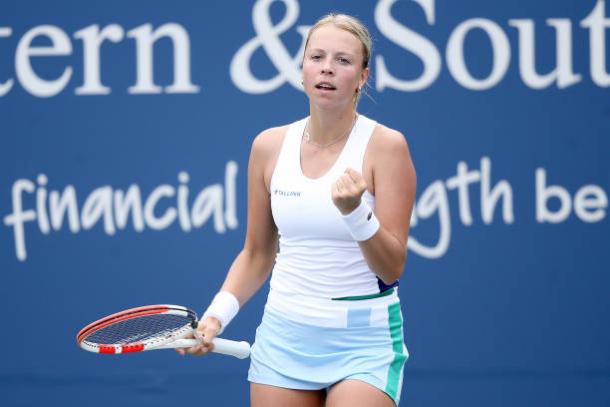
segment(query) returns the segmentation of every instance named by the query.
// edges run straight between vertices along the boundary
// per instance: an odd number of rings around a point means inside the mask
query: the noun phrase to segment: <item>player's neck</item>
[[[314,142],[321,144],[328,143],[344,136],[346,132],[352,127],[356,116],[356,112],[354,108],[350,108],[340,112],[333,112],[316,110],[312,109],[310,113],[310,118],[308,124],[308,131]]]

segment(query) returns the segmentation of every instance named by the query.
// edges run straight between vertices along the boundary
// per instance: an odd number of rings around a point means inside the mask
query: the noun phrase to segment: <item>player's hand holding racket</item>
[[[240,342],[217,338],[216,335],[219,331],[216,318],[206,317],[197,332],[198,320],[195,312],[184,307],[172,305],[153,305],[130,309],[105,317],[86,326],[77,334],[77,342],[81,348],[91,352],[107,354],[118,354],[163,349],[188,349],[183,353],[200,354],[205,354],[211,351],[241,358],[249,357],[250,345],[246,342]],[[207,336],[202,344],[201,336]]]
[[[214,342],[218,334],[221,330],[221,323],[216,317],[208,316],[200,320],[196,329],[189,336],[197,340],[198,342],[195,346],[187,348],[176,348],[177,352],[182,355],[188,354],[193,355],[205,355],[210,352],[214,352]]]

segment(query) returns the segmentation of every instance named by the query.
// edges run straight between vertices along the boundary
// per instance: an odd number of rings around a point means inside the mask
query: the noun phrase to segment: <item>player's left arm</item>
[[[367,159],[371,162],[375,200],[375,207],[374,212],[380,223],[380,228],[371,239],[358,243],[368,264],[384,283],[391,284],[400,277],[403,271],[407,252],[406,248],[411,214],[414,203],[416,188],[416,174],[406,139],[400,132],[378,125],[369,146]]]

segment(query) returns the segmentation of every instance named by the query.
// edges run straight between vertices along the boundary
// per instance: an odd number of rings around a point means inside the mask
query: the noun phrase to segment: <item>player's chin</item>
[[[352,99],[348,99],[339,95],[332,97],[318,97],[313,100],[314,105],[319,109],[331,111],[342,110],[349,106],[353,106],[353,102]]]

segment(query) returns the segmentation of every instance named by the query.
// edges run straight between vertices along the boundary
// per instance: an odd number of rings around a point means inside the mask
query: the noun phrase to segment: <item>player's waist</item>
[[[343,296],[328,298],[294,292],[272,286],[268,296],[266,307],[282,314],[287,318],[301,323],[324,327],[348,327],[355,316],[360,320],[365,320],[371,326],[379,326],[384,327],[388,326],[389,308],[392,304],[399,303],[398,291],[397,286],[383,292],[371,292],[348,296]]]

